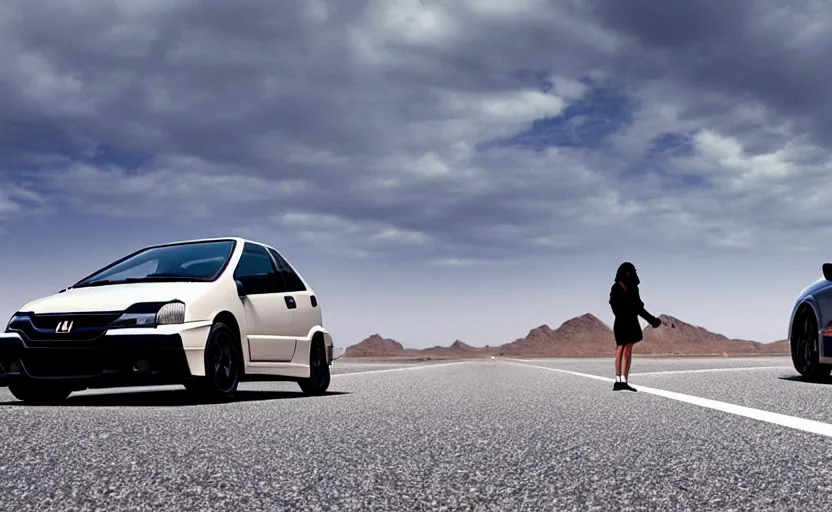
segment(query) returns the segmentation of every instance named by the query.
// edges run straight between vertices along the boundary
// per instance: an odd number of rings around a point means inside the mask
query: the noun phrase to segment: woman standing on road
[[[642,317],[649,322],[652,327],[656,328],[661,324],[661,320],[647,312],[640,298],[638,286],[640,282],[634,266],[631,262],[624,262],[619,267],[611,290],[609,303],[615,316],[614,326],[613,330],[616,343],[616,355],[615,364],[616,380],[612,390],[622,390],[637,391],[627,383],[632,357],[632,351],[634,344],[642,340],[644,336],[637,316]],[[623,367],[623,381],[622,378],[622,365]]]

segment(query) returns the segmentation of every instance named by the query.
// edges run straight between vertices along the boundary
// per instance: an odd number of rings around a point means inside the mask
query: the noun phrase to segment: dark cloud
[[[755,2],[751,0],[739,0],[727,3],[719,0],[703,0],[695,2],[672,1],[657,3],[646,0],[623,2],[606,2],[600,1],[590,2],[592,12],[607,26],[619,30],[645,46],[677,49],[686,48],[702,49],[721,40],[737,37],[742,37],[749,15],[753,13]]]
[[[707,1],[698,2],[592,2],[591,13],[607,28],[627,42],[620,50],[616,72],[638,80],[659,80],[672,86],[672,91],[685,105],[685,116],[692,118],[728,117],[726,113],[739,105],[760,105],[766,109],[765,119],[758,120],[757,129],[766,130],[761,124],[781,124],[785,119],[795,122],[797,132],[812,133],[818,143],[828,146],[832,141],[832,103],[826,91],[832,72],[826,63],[832,58],[832,6],[825,2],[806,1],[792,2],[786,7],[779,2],[742,0],[734,2]],[[735,126],[736,133],[752,144],[759,144],[757,132],[744,126]]]
[[[0,109],[0,182],[16,190],[0,196],[7,214],[48,205],[106,216],[225,218],[231,215],[282,227],[313,243],[363,245],[368,249],[444,259],[509,258],[517,255],[604,247],[612,235],[664,247],[774,245],[818,220],[817,212],[796,202],[805,187],[819,186],[829,163],[830,103],[824,90],[828,79],[828,6],[812,3],[790,4],[789,10],[761,2],[594,2],[389,0],[321,2],[90,2],[12,2],[0,7],[0,93],[7,108]],[[766,223],[780,230],[762,237]]]

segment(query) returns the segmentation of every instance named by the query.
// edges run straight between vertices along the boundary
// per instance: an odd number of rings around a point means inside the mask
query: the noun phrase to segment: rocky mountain
[[[612,357],[615,349],[614,337],[611,328],[594,315],[588,313],[568,320],[555,329],[545,324],[530,330],[526,336],[497,347],[475,347],[459,340],[446,347],[436,346],[425,349],[406,349],[398,342],[375,334],[355,345],[346,348],[344,358],[404,359],[411,360],[450,359],[480,357],[495,355],[510,357]],[[634,353],[646,355],[720,355],[789,354],[788,340],[783,340],[773,343],[761,343],[747,340],[731,339],[725,336],[685,322],[668,315],[661,315],[662,325],[655,329],[649,326],[644,329],[644,340],[636,345]]]
[[[475,347],[459,340],[457,340],[448,347],[437,346],[421,350],[408,350],[409,353],[434,358],[452,358],[457,357],[462,358],[486,356],[494,353],[493,349],[482,347]]]
[[[568,320],[556,329],[552,329],[547,325],[543,325],[531,330],[527,336],[499,347],[500,351],[503,355],[515,357],[548,357],[571,356],[588,356],[609,353],[610,347],[614,345],[612,330],[594,315],[588,313],[581,316]]]
[[[357,344],[347,347],[344,354],[345,358],[354,357],[385,357],[403,355],[405,351],[404,347],[398,342],[394,340],[381,337],[379,334],[374,334]]]
[[[476,357],[494,354],[494,350],[487,347],[474,347],[458,339],[448,347],[436,346],[424,349],[407,349],[395,340],[383,337],[378,334],[374,334],[355,345],[347,347],[343,357],[348,358],[406,359],[411,360],[442,359]]]
[[[779,355],[790,354],[790,345],[788,339],[785,339],[774,342],[766,343],[759,345],[758,349],[761,354],[774,354]]]
[[[647,326],[644,330],[644,340],[634,348],[634,353],[647,354],[676,355],[744,355],[760,353],[788,353],[788,341],[784,340],[771,344],[765,344],[753,341],[737,339],[731,339],[721,334],[715,333],[701,327],[690,324],[669,315],[659,315],[663,325],[657,328]]]

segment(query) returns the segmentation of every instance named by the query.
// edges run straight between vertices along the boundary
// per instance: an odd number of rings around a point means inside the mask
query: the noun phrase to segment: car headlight
[[[185,319],[185,303],[176,301],[178,302],[171,302],[164,305],[156,314],[156,321],[157,325],[176,324],[184,323]]]
[[[159,325],[179,324],[184,323],[185,315],[185,304],[180,301],[174,301],[165,303],[146,303],[133,305],[125,311],[120,317],[110,324],[110,328],[149,327],[155,327]]]

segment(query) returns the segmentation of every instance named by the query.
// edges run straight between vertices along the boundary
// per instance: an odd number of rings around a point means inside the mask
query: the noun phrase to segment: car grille
[[[9,330],[18,332],[31,341],[55,342],[66,341],[90,341],[102,336],[111,323],[121,316],[122,312],[103,312],[101,313],[80,313],[29,315],[15,322],[9,326]],[[72,322],[71,332],[55,332],[62,322]]]
[[[78,354],[70,352],[70,353],[51,357],[25,356],[21,359],[21,363],[25,369],[26,373],[36,378],[75,377],[96,377],[105,371],[105,365],[96,358],[92,358],[85,354]]]

